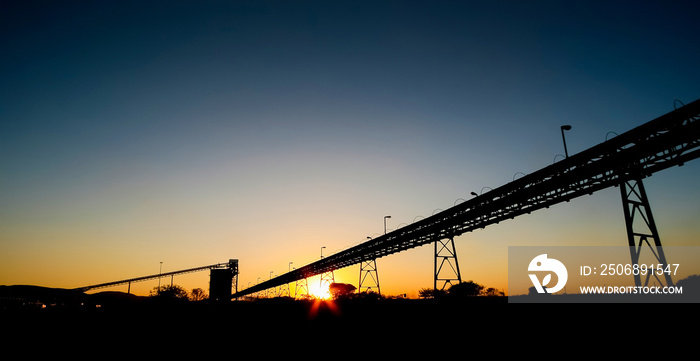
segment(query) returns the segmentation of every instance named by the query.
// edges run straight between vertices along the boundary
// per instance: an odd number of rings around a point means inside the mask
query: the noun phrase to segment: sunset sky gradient
[[[574,154],[673,110],[676,99],[686,104],[700,97],[699,3],[692,1],[561,2],[485,1],[292,2],[276,1],[86,1],[64,2],[11,1],[0,6],[0,285],[24,284],[70,288],[158,273],[161,261],[165,272],[240,259],[240,289],[303,265],[333,253],[383,233],[383,216],[391,215],[386,227],[391,230],[479,193],[551,164],[564,153],[560,125],[573,125],[566,134],[569,153]],[[459,237],[456,242],[463,279],[506,290],[508,245],[627,245],[619,190],[610,189]],[[662,172],[645,181],[664,245],[700,245],[699,161]],[[427,246],[377,260],[382,292],[412,294],[433,284],[433,248]],[[174,278],[183,288],[208,288],[208,272]],[[359,265],[336,272],[336,281],[358,284]],[[145,295],[158,281],[132,285],[132,292]]]

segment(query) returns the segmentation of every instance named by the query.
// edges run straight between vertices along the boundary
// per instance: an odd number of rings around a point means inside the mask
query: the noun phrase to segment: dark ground
[[[6,351],[18,345],[31,353],[24,356],[87,355],[165,356],[182,358],[227,355],[234,358],[250,350],[266,359],[297,354],[315,359],[319,351],[323,356],[338,355],[359,356],[365,351],[375,359],[381,356],[412,359],[428,357],[453,349],[497,355],[521,350],[514,343],[528,342],[546,347],[556,336],[581,345],[604,329],[615,336],[607,339],[596,338],[596,345],[619,341],[636,330],[631,325],[648,324],[663,313],[667,318],[664,330],[678,329],[695,318],[697,305],[649,305],[605,304],[516,304],[503,297],[472,297],[431,300],[402,299],[319,301],[297,301],[289,299],[267,299],[221,303],[197,302],[163,302],[150,298],[111,292],[92,295],[76,294],[72,291],[29,288],[21,290],[26,298],[21,298],[4,286],[0,286],[0,324],[3,333],[2,342]],[[46,309],[25,302],[33,297],[48,303]],[[676,317],[687,313],[693,317]]]
[[[508,301],[506,297],[472,297],[468,299],[423,300],[407,299],[350,299],[331,301],[297,300],[282,298],[213,303],[205,301],[197,302],[174,300],[161,300],[118,293],[107,293],[92,295],[72,295],[68,291],[63,292],[59,297],[45,297],[38,303],[5,299],[0,314],[5,320],[31,321],[55,326],[59,324],[80,322],[91,327],[99,328],[128,323],[137,324],[142,320],[156,320],[160,323],[215,330],[221,328],[244,328],[250,330],[274,329],[278,325],[283,325],[287,328],[311,330],[329,328],[344,328],[351,329],[362,328],[369,324],[384,328],[419,328],[452,320],[483,319],[482,310],[504,310]],[[170,328],[159,332],[172,332]]]
[[[50,335],[54,338],[95,342],[114,341],[131,341],[156,338],[175,339],[186,337],[216,346],[215,336],[222,335],[237,342],[277,339],[304,341],[321,337],[341,338],[347,336],[354,338],[370,334],[373,338],[402,334],[420,338],[435,332],[444,333],[446,328],[486,328],[497,323],[508,307],[506,297],[475,297],[459,300],[380,299],[325,301],[278,299],[262,299],[254,301],[236,301],[220,303],[176,301],[167,302],[149,297],[140,297],[117,292],[107,292],[93,295],[79,294],[69,290],[44,289],[27,286],[0,286],[0,321],[5,329],[16,335]],[[33,301],[47,305],[44,309]]]

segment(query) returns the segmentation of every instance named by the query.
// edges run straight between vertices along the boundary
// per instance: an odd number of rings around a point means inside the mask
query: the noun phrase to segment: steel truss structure
[[[308,282],[306,278],[302,278],[302,279],[297,280],[295,286],[295,296],[293,297],[297,298],[302,297],[310,295],[309,294]]]
[[[620,186],[621,196],[622,200],[632,264],[640,264],[641,253],[646,245],[656,261],[652,264],[661,264],[663,270],[667,265],[666,258],[661,243],[658,231],[652,214],[650,205],[641,179],[625,181]],[[669,273],[665,273],[665,280],[662,281],[655,272],[649,272],[644,282],[643,286],[648,286],[651,274],[653,273],[656,280],[660,285],[672,286],[673,282]],[[639,274],[634,274],[635,286],[642,286],[641,277]],[[650,244],[650,239],[654,244]]]
[[[280,297],[291,297],[291,294],[289,284],[284,284],[280,286],[280,289],[278,295]]]
[[[320,279],[320,289],[323,290],[327,290],[331,284],[335,282],[333,270],[329,270],[322,273]]]
[[[358,292],[375,292],[381,294],[377,269],[376,262],[376,258],[371,260],[360,262],[360,276],[358,286]]]
[[[301,279],[372,260],[444,239],[452,239],[456,236],[545,208],[611,187],[620,186],[631,181],[637,181],[670,167],[679,166],[700,156],[700,99],[579,153],[570,156],[551,165],[519,178],[431,216],[322,259],[239,292],[234,296],[241,296]]]
[[[171,277],[171,286],[173,277],[176,275],[198,272],[206,270],[219,269],[226,268],[231,270],[233,278],[233,288],[237,293],[237,283],[239,270],[238,269],[238,259],[232,259],[227,263],[222,263],[170,272],[155,274],[147,276],[133,278],[117,281],[98,284],[77,288],[75,289],[84,292],[94,289],[104,288],[126,284],[129,286],[129,293],[131,283],[133,283],[145,281],[163,277]]]
[[[446,239],[441,239],[434,242],[435,247],[434,268],[434,290],[444,290],[450,286],[461,283],[461,275],[454,243],[454,238],[451,237]]]

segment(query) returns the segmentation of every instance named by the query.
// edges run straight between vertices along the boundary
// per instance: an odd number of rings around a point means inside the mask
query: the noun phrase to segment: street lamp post
[[[563,125],[562,127],[561,125],[561,130],[564,147],[565,153],[566,158],[568,158],[568,152],[567,148],[566,143],[564,132],[566,129],[566,131],[571,130],[572,127],[569,125]]]
[[[321,260],[323,257],[323,249],[327,247],[323,246],[321,248]]]
[[[388,233],[387,232],[386,229],[386,220],[389,218],[391,218],[391,216],[384,216],[384,234]]]

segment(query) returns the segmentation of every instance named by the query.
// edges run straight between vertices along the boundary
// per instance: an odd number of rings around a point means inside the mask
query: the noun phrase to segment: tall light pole
[[[162,262],[163,264],[162,260],[160,263],[159,274],[159,279],[158,290],[160,290],[161,283],[159,282],[161,282],[162,268]]]
[[[564,133],[565,129],[566,131],[571,130],[572,127],[569,125],[562,125],[561,128],[562,137],[564,146],[565,154],[566,158],[568,158],[568,154],[565,137]]]
[[[384,216],[384,234],[388,233],[387,232],[386,229],[386,220],[389,218],[391,218],[391,216]]]
[[[323,249],[327,247],[323,246],[321,248],[321,260],[323,257]]]

